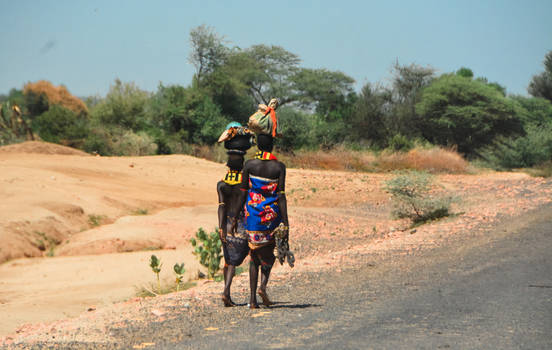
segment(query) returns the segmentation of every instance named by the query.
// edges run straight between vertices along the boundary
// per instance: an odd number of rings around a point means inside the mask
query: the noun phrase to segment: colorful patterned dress
[[[249,187],[245,207],[245,230],[248,236],[250,249],[256,249],[268,245],[274,242],[273,230],[279,225],[282,220],[278,203],[277,186],[278,188],[278,179],[270,179],[249,175]]]

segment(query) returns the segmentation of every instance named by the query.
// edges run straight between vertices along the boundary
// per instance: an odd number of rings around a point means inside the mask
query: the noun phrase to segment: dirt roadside
[[[314,244],[304,238],[296,240],[296,244],[300,246],[298,264],[294,269],[284,266],[277,265],[272,276],[269,290],[275,300],[282,303],[271,310],[250,311],[244,305],[248,295],[248,280],[246,274],[238,275],[233,286],[234,298],[242,307],[228,309],[221,306],[219,300],[222,284],[204,281],[197,287],[183,292],[147,299],[138,298],[108,306],[83,314],[77,318],[42,324],[27,325],[19,329],[17,333],[3,338],[3,345],[15,348],[41,348],[45,346],[60,348],[162,348],[175,343],[186,344],[186,339],[195,339],[200,334],[204,336],[224,330],[225,324],[235,327],[255,324],[255,320],[280,311],[299,313],[302,308],[317,308],[319,304],[308,302],[310,293],[316,297],[314,282],[326,275],[349,273],[357,267],[378,268],[373,278],[385,278],[386,262],[415,257],[456,243],[460,247],[459,254],[470,245],[490,243],[495,238],[487,235],[490,230],[500,227],[504,231],[512,232],[525,225],[524,215],[551,202],[547,201],[518,212],[514,215],[498,213],[493,217],[483,216],[481,220],[467,224],[460,221],[461,217],[451,218],[425,225],[413,230],[390,230],[380,237],[360,236],[349,231],[338,239],[329,234],[330,239],[324,239],[324,231],[320,235],[321,239]],[[328,296],[319,295],[326,303]],[[296,295],[301,295],[298,301]]]
[[[197,287],[187,291],[151,299],[132,299],[134,286],[152,281],[152,276],[146,261],[152,251],[139,251],[145,248],[162,247],[156,254],[166,254],[165,263],[185,262],[191,278],[197,271],[197,263],[190,254],[189,239],[199,226],[208,228],[216,222],[216,200],[213,186],[226,171],[223,165],[184,156],[149,157],[98,157],[52,154],[0,153],[0,192],[8,198],[0,215],[0,235],[5,243],[22,232],[33,237],[33,230],[52,228],[66,235],[54,249],[54,257],[46,257],[46,251],[37,250],[37,254],[45,257],[12,260],[0,266],[0,313],[15,315],[4,319],[3,343],[59,342],[65,344],[117,341],[117,328],[140,324],[152,319],[161,322],[184,310],[217,313],[221,284],[204,281]],[[410,254],[427,247],[439,246],[451,237],[469,234],[509,217],[521,215],[552,200],[552,180],[536,178],[516,173],[489,173],[473,175],[442,175],[437,178],[445,190],[462,198],[452,210],[458,215],[410,230],[406,222],[390,219],[388,195],[382,191],[382,183],[392,175],[290,169],[288,173],[288,198],[292,231],[292,247],[298,259],[297,268],[276,267],[272,282],[288,281],[298,274],[316,271],[339,271],[364,250]],[[237,276],[233,290],[239,295],[247,291],[247,275]],[[110,219],[96,227],[88,227],[91,214],[105,216]],[[136,209],[148,209],[147,215],[134,215]],[[44,220],[57,221],[57,226],[44,225]],[[170,272],[165,278],[171,280]]]

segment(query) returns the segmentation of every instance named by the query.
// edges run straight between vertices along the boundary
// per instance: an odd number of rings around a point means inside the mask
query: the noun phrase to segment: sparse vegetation
[[[150,264],[149,265],[152,270],[156,276],[157,280],[158,288],[158,292],[161,292],[161,286],[160,279],[159,275],[161,270],[162,264],[158,258],[154,255],[151,255],[150,262]]]
[[[221,247],[222,249],[222,243],[216,230],[208,234],[200,227],[196,233],[196,238],[190,239],[191,243],[194,248],[194,254],[199,258],[201,265],[207,267],[208,271],[208,278],[214,278],[217,271],[219,270],[220,262],[222,258]]]
[[[155,292],[155,283],[151,283],[146,286],[135,287],[136,291],[136,296],[144,298],[145,297],[154,297],[160,295],[168,294],[177,291],[176,285],[172,283],[168,284],[162,284],[160,289]],[[179,285],[179,291],[183,291],[193,287],[197,285],[197,283],[192,281],[187,281],[189,282],[184,282]]]
[[[149,265],[156,277],[156,283],[151,283],[148,285],[143,285],[139,287],[136,287],[136,295],[139,297],[151,297],[170,293],[188,289],[196,285],[196,283],[190,281],[186,282],[183,282],[183,275],[185,272],[184,263],[179,264],[177,263],[173,266],[173,270],[176,276],[174,284],[165,284],[161,282],[160,275],[162,264],[160,259],[155,255],[151,255]]]
[[[336,148],[331,150],[307,151],[298,151],[293,154],[286,154],[279,157],[291,167],[329,170],[352,171],[385,172],[399,170],[418,170],[433,173],[465,173],[469,171],[469,164],[461,155],[454,151],[437,147],[417,147],[407,152],[395,151],[387,151],[378,153],[367,150],[363,151],[352,151],[345,148]]]
[[[433,187],[433,176],[425,172],[414,171],[410,171],[398,175],[385,183],[385,190],[391,194],[391,198],[393,205],[393,216],[397,218],[407,218],[411,220],[413,224],[418,224],[450,215],[450,207],[453,201],[453,197],[436,194]]]
[[[102,222],[105,218],[105,216],[103,215],[90,214],[88,217],[88,221],[90,225],[90,226],[95,227],[100,226]]]
[[[532,168],[527,168],[523,169],[523,171],[534,177],[552,177],[552,161],[548,161]]]
[[[181,263],[180,266],[177,262],[173,267],[176,277],[175,282],[176,286],[176,290],[178,293],[180,285],[182,282],[184,271],[185,273],[184,263]]]
[[[61,243],[60,241],[54,238],[47,235],[44,232],[36,231],[34,233],[37,237],[36,241],[35,242],[35,246],[40,250],[44,252],[47,257],[53,257],[54,253],[55,247]]]
[[[143,208],[139,208],[135,210],[131,213],[134,215],[148,215],[149,212],[148,209]]]

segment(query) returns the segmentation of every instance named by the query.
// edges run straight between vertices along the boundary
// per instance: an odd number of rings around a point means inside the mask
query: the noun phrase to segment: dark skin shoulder
[[[218,210],[218,220],[219,226],[222,230],[219,234],[221,241],[225,242],[227,233],[229,232],[231,223],[227,219],[227,217],[236,212],[238,216],[240,212],[241,189],[240,191],[241,184],[233,185],[228,184],[223,181],[219,181],[217,184],[217,191],[219,203]]]

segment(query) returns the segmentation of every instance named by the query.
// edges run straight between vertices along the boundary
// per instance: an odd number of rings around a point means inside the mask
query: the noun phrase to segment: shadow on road
[[[289,302],[273,302],[275,303],[268,308],[271,309],[285,308],[292,309],[304,309],[312,307],[321,307],[321,305],[319,304],[313,304],[309,303],[305,304],[289,304]]]

